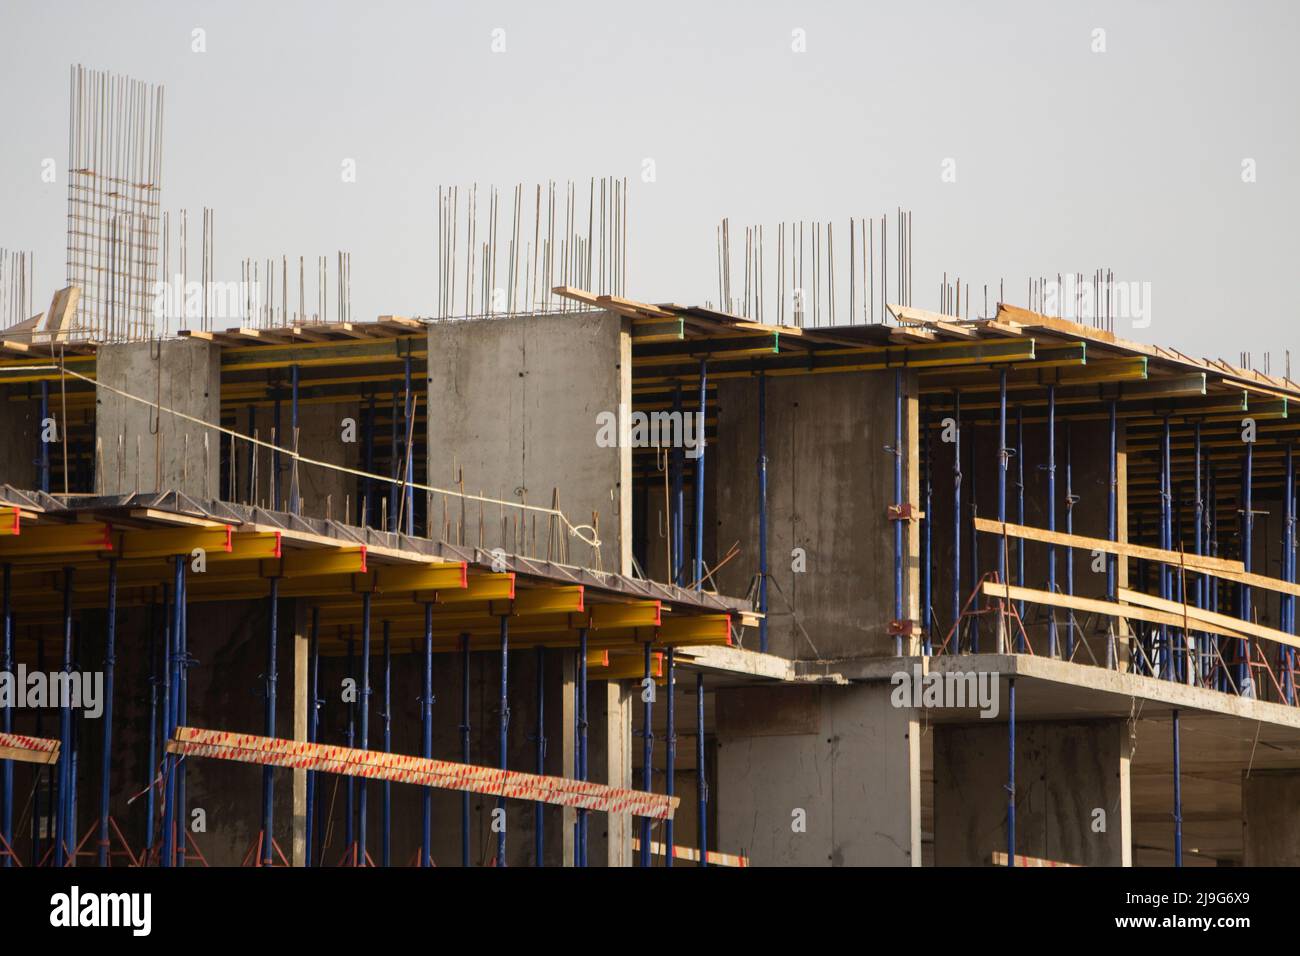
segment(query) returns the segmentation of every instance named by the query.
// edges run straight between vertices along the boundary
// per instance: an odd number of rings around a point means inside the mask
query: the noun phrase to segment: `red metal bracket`
[[[910,503],[902,503],[888,505],[887,514],[889,520],[920,520],[924,517],[924,513]]]

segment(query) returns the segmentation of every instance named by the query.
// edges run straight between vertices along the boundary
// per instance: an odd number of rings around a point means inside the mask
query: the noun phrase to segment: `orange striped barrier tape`
[[[167,742],[168,752],[192,756],[210,757],[266,766],[315,771],[463,791],[611,813],[625,813],[656,819],[672,819],[681,798],[606,785],[597,783],[393,753],[178,726],[175,738]]]
[[[713,866],[745,868],[750,866],[749,858],[743,855],[731,854],[714,851],[707,851],[707,863]],[[694,862],[699,860],[699,850],[694,848],[675,844],[672,848],[673,859]],[[665,852],[665,844],[658,841],[652,841],[650,845],[652,855],[663,856]],[[637,852],[640,848],[640,837],[632,837],[632,849]]]
[[[10,733],[0,733],[0,759],[47,765],[56,764],[59,758],[60,741],[54,739],[34,737]]]

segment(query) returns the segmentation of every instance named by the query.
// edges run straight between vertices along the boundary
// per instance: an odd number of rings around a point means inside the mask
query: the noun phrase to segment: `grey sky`
[[[195,243],[201,205],[216,209],[217,276],[237,278],[239,257],[352,253],[354,317],[434,312],[437,183],[513,185],[617,173],[631,180],[629,295],[654,301],[697,302],[716,297],[714,228],[724,214],[736,224],[877,215],[901,205],[914,211],[915,305],[933,309],[944,269],[980,287],[1006,277],[1008,302],[1024,303],[1027,276],[1109,266],[1119,278],[1152,283],[1152,325],[1132,337],[1235,360],[1240,350],[1273,351],[1275,364],[1296,339],[1293,278],[1300,256],[1299,5],[1292,3],[807,3],[785,2],[526,3],[0,2],[0,72],[8,91],[0,107],[0,247],[35,249],[39,308],[63,279],[68,66],[75,61],[166,86],[163,206],[190,209]],[[59,161],[57,184],[39,180],[43,157]],[[340,182],[342,158],[357,159],[357,183]],[[206,29],[207,53],[190,52],[193,28]],[[956,159],[957,182],[939,180],[944,157]],[[505,29],[507,52],[491,53],[491,30]],[[1241,162],[1256,160],[1258,182],[1242,183]],[[657,182],[638,181],[646,157],[655,159]],[[806,30],[807,53],[790,50],[794,28]],[[1106,53],[1091,52],[1092,30],[1106,30]]]

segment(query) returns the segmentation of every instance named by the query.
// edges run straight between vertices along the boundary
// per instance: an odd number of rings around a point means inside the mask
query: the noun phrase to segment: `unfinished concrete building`
[[[3,864],[193,865],[1223,865],[1300,863],[1300,722],[1295,683],[1295,490],[1289,381],[1120,339],[1111,332],[1005,305],[974,321],[893,304],[889,321],[811,328],[559,287],[573,310],[464,319],[286,323],[115,344],[60,338],[50,320],[4,342],[0,372],[0,565],[3,569],[4,671],[105,677],[100,710],[11,697],[0,711]]]

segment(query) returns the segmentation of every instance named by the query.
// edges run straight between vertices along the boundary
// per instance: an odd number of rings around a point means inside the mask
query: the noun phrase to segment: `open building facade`
[[[4,341],[0,376],[0,563],[4,576],[4,671],[103,677],[102,714],[56,701],[1,709],[4,864],[739,865],[1244,865],[1300,863],[1300,721],[1295,682],[1295,479],[1290,380],[1205,361],[1008,305],[977,321],[895,306],[889,323],[817,328],[765,324],[707,309],[645,303],[561,287],[573,310],[471,319],[300,323],[103,345],[40,326]]]

